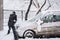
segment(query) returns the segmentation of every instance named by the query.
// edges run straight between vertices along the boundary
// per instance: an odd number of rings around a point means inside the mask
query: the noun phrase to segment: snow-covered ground
[[[6,27],[5,26],[4,30],[0,31],[0,40],[13,40],[13,36],[12,31],[8,36],[7,33],[8,28]]]
[[[0,40],[14,40],[14,37],[12,31],[11,32],[8,36],[7,33],[8,27],[4,27],[4,30],[0,31]],[[40,38],[42,39],[38,38],[33,38],[35,39],[31,38],[28,38],[22,39],[22,38],[18,40],[60,40],[60,38]]]

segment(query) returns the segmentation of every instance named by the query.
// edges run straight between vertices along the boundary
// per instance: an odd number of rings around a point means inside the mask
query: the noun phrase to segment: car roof
[[[60,15],[60,11],[46,11],[45,14],[44,12],[42,17],[44,17],[50,15]]]
[[[60,15],[60,11],[56,10],[55,11],[53,10],[51,11],[47,11],[46,14],[47,14],[50,15],[48,14]]]

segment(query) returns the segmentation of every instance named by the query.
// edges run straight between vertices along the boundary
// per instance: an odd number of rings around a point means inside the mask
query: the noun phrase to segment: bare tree
[[[46,4],[46,0],[45,0],[44,4],[40,7],[42,8],[39,8],[38,13],[37,11],[36,16],[40,11],[41,13],[41,10],[44,6]]]
[[[40,6],[38,1],[37,0],[33,0],[33,5],[37,8],[41,7]]]
[[[45,9],[45,11],[49,9],[51,6],[50,1],[48,0],[48,3],[49,5],[47,9]]]
[[[25,15],[25,20],[27,20],[28,14],[30,10],[32,4],[32,0],[30,0],[30,2],[29,6]]]
[[[30,0],[30,3],[27,11],[25,16],[25,20],[27,20],[28,15],[30,8],[32,4],[32,2],[34,0]],[[42,6],[39,6],[39,3],[38,6],[39,10],[37,11],[36,15],[40,13],[38,12],[41,12],[42,9],[45,5],[47,0],[45,0]],[[48,10],[51,6],[50,1],[48,0],[49,5],[47,9],[44,10]],[[35,6],[36,6],[34,2],[33,3]]]
[[[41,13],[42,8],[45,6],[47,0],[45,0],[45,1],[41,7],[40,9],[39,7],[38,13],[37,11],[36,16],[40,11]],[[49,9],[51,6],[50,1],[48,0],[49,5],[47,9],[45,9],[45,11]]]

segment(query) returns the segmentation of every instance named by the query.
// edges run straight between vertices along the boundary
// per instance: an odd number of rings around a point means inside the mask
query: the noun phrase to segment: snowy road
[[[11,32],[8,36],[7,33],[8,28],[6,26],[3,31],[0,31],[0,40],[14,40],[13,34],[11,30]],[[35,38],[36,39],[31,38],[29,38],[21,39],[23,38],[19,39],[20,40],[60,40],[60,38],[40,38],[42,39],[38,38],[39,39]]]

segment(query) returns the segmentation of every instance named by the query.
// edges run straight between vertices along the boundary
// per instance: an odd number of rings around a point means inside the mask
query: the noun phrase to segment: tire
[[[23,37],[26,38],[26,37],[30,38],[34,38],[35,33],[31,30],[28,30],[24,32]]]
[[[45,38],[47,36],[43,35],[40,35],[40,38]]]

